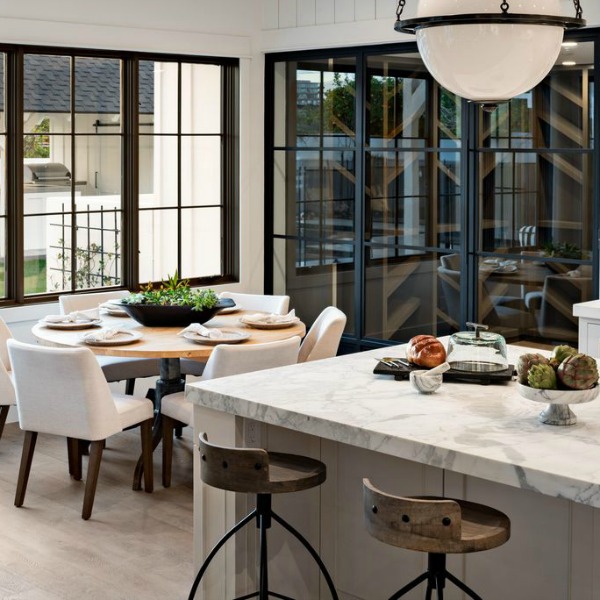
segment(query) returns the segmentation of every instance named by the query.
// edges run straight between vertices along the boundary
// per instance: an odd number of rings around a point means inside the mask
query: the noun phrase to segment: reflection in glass
[[[6,287],[6,234],[7,222],[6,218],[0,217],[0,297],[4,298],[7,296]],[[25,269],[26,275],[30,268],[30,264],[25,260]]]
[[[321,250],[321,262],[319,267],[302,268],[298,256],[300,249],[297,241],[276,238],[274,242],[273,267],[274,271],[274,293],[288,294],[293,290],[294,305],[298,308],[299,315],[305,323],[312,323],[326,305],[335,305],[348,316],[345,332],[351,334],[354,330],[354,298],[355,276],[353,253],[353,246],[339,244],[336,249],[324,244]],[[346,262],[340,262],[335,255],[347,256]]]
[[[181,231],[182,263],[181,276],[185,278],[196,277],[207,277],[216,276],[223,272],[222,261],[222,245],[221,240],[222,222],[222,210],[218,208],[197,208],[182,210]]]
[[[563,254],[562,258],[589,259],[592,246],[592,219],[591,188],[583,183],[589,180],[591,172],[591,156],[586,154],[536,153],[481,153],[480,158],[480,170],[481,250],[491,252],[519,252],[523,250],[543,250],[560,257],[556,252]]]

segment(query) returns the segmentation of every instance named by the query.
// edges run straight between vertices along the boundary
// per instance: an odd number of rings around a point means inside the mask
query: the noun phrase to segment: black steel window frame
[[[276,234],[274,230],[274,201],[273,184],[275,151],[290,148],[275,145],[273,116],[275,112],[275,65],[281,62],[295,62],[300,64],[305,60],[356,58],[356,87],[357,151],[355,231],[361,234],[354,237],[355,260],[354,269],[357,274],[355,296],[355,335],[342,337],[347,351],[365,349],[397,343],[363,338],[363,326],[365,305],[363,273],[365,265],[365,244],[361,233],[364,229],[365,211],[362,201],[365,172],[364,156],[365,124],[365,91],[367,72],[366,57],[379,54],[401,54],[417,52],[416,43],[406,43],[333,49],[328,48],[305,51],[274,53],[265,56],[265,113],[268,117],[265,122],[265,229],[264,233],[265,251],[265,288],[268,293],[273,291],[273,262],[276,240],[293,241],[298,236]],[[463,168],[460,199],[462,203],[461,226],[463,236],[460,246],[462,261],[461,270],[465,275],[461,280],[461,306],[460,323],[463,330],[467,322],[477,320],[477,287],[468,283],[477,280],[480,251],[477,231],[479,214],[478,204],[477,163],[480,150],[478,146],[478,106],[463,99],[461,103],[461,146],[457,149]],[[594,105],[594,148],[572,151],[581,154],[592,154],[593,190],[593,230],[592,259],[593,271],[592,288],[597,298],[600,283],[598,270],[600,246],[600,150],[598,142],[600,134],[600,98],[596,85]],[[600,28],[592,28],[574,32],[565,32],[565,41],[594,42],[594,74],[600,73]],[[421,251],[444,253],[442,248],[426,245]],[[546,148],[543,152],[561,151],[561,149]]]
[[[221,90],[222,99],[221,146],[221,202],[219,206],[222,210],[221,233],[221,274],[213,277],[188,278],[192,286],[210,286],[239,280],[239,62],[237,58],[132,52],[64,47],[53,47],[0,44],[0,53],[5,54],[4,108],[6,119],[6,231],[5,298],[0,299],[0,306],[23,305],[55,300],[69,290],[25,296],[24,287],[24,254],[23,125],[24,55],[52,55],[72,58],[103,58],[121,61],[121,90],[122,206],[122,245],[121,284],[110,289],[124,288],[134,290],[146,283],[139,280],[138,254],[139,242],[138,183],[139,159],[138,64],[143,60],[184,64],[210,64],[222,67]],[[181,224],[181,198],[178,188],[178,230]],[[78,293],[106,290],[110,286],[88,290],[70,290]],[[71,98],[75,98],[76,81],[71,80]],[[181,264],[181,238],[179,230],[178,264]],[[88,134],[71,131],[72,144],[77,136]]]

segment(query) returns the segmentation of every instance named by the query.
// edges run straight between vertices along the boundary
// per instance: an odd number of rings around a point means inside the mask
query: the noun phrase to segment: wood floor
[[[134,463],[140,451],[138,431],[125,432],[110,439],[103,456],[93,513],[89,522],[81,519],[84,481],[77,482],[69,478],[65,439],[39,435],[24,507],[14,508],[14,496],[23,437],[17,423],[7,424],[0,444],[0,600],[7,600],[138,600],[174,600],[187,598],[193,580],[192,549],[192,455],[191,428],[184,428],[184,439],[175,441],[172,488],[163,489],[160,478],[160,445],[155,452],[155,490],[152,494],[131,491],[131,483]],[[84,477],[88,461],[84,457]]]

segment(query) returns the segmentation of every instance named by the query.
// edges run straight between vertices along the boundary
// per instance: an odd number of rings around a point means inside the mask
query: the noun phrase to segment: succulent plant
[[[569,356],[577,354],[578,350],[568,345],[559,345],[554,347],[552,354],[550,358],[550,363],[555,369]]]
[[[549,364],[533,364],[529,370],[528,375],[528,383],[530,387],[538,389],[557,389],[557,376],[553,367]]]
[[[547,358],[538,353],[527,353],[520,356],[517,362],[516,369],[517,367],[517,374],[519,383],[526,385],[528,384],[528,374],[531,367],[537,364],[548,364],[549,362]]]
[[[568,357],[562,361],[557,370],[557,375],[561,383],[568,388],[577,390],[588,389],[594,386],[598,381],[598,370],[596,360],[585,354],[579,353]]]

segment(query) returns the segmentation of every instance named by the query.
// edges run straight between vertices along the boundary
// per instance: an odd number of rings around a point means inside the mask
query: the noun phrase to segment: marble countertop
[[[579,419],[576,425],[562,427],[543,424],[536,418],[545,405],[520,397],[516,382],[487,386],[470,383],[445,382],[435,394],[427,395],[418,394],[407,381],[396,381],[390,376],[373,374],[376,358],[386,356],[404,356],[403,346],[385,348],[319,361],[187,385],[186,394],[190,401],[212,409],[433,466],[600,508],[600,399],[571,407]],[[527,348],[509,346],[509,361],[513,364]]]

